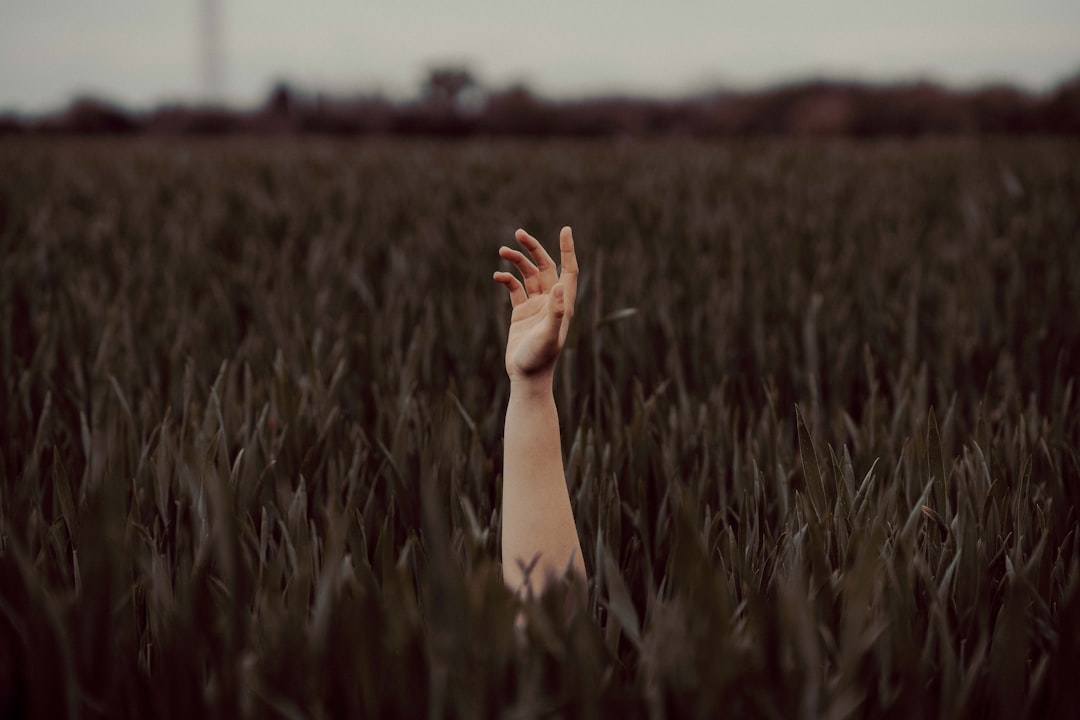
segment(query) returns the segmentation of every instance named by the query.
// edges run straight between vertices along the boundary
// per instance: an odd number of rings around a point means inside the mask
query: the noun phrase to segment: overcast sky
[[[334,93],[383,93],[400,99],[414,95],[428,66],[465,62],[488,88],[521,81],[550,97],[569,97],[596,92],[617,92],[671,97],[719,86],[753,86],[815,75],[871,80],[934,79],[955,87],[1004,80],[1041,92],[1080,72],[1080,0],[906,0],[897,3],[874,0],[671,0],[667,2],[628,0],[312,0],[220,0],[221,92],[230,103],[241,106],[262,102],[276,78]],[[0,0],[0,111],[40,112],[62,107],[75,95],[91,94],[141,109],[164,101],[198,101],[207,88],[202,63],[200,10],[211,0]]]

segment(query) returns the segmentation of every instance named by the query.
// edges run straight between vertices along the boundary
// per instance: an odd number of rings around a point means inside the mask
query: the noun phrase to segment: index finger
[[[560,248],[562,265],[559,282],[565,289],[565,297],[568,314],[573,312],[579,273],[579,269],[572,232],[570,226],[564,226],[560,233]]]

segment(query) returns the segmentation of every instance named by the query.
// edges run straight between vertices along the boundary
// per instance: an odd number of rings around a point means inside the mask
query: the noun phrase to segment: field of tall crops
[[[215,140],[97,140],[13,138],[0,143],[0,715],[7,717],[512,717],[1076,717],[1080,694],[1080,143],[1045,140],[634,142]],[[589,575],[587,612],[573,612],[560,585],[542,598],[519,602],[503,585],[499,560],[503,414],[509,390],[502,357],[510,303],[491,277],[499,249],[522,226],[553,248],[561,225],[573,225],[582,272],[576,318],[555,378],[568,483]]]

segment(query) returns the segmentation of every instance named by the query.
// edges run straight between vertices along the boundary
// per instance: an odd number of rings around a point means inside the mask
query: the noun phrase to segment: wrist
[[[526,375],[522,374],[510,376],[511,395],[526,398],[553,398],[553,370],[546,370],[538,373]]]

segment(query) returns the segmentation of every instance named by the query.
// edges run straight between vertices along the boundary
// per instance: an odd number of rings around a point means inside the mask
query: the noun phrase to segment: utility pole
[[[202,101],[207,104],[220,104],[223,100],[223,41],[221,25],[221,0],[197,0],[199,8],[200,71]]]

